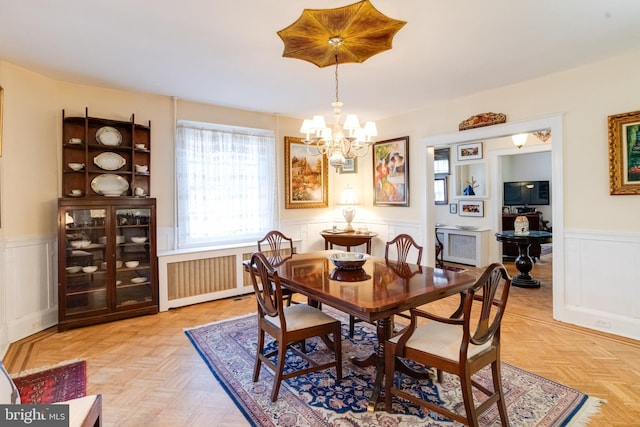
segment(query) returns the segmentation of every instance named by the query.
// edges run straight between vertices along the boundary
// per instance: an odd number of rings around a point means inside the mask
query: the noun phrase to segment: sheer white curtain
[[[275,139],[272,131],[218,125],[180,120],[177,125],[176,157],[177,161],[178,217],[178,247],[182,248],[239,242],[255,241],[270,229],[274,228],[277,202],[276,183]]]

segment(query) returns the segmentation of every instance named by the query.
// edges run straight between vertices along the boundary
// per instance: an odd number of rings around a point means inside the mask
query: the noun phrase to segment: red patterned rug
[[[41,368],[24,372],[17,376],[11,376],[14,382],[19,391],[22,404],[45,404],[64,401],[85,396],[86,392],[86,362],[85,360],[70,362],[64,362],[53,367]]]

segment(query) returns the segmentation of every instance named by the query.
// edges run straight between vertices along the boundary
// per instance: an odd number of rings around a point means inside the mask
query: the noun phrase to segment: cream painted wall
[[[0,70],[0,84],[4,89],[4,106],[1,193],[1,225],[3,234],[6,239],[46,236],[54,233],[56,218],[56,184],[58,176],[56,157],[57,147],[57,118],[53,101],[56,97],[55,85],[50,79],[7,63],[2,63]]]

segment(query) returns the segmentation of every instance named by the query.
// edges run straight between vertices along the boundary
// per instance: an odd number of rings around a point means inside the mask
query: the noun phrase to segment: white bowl
[[[74,138],[70,138],[68,142],[71,144],[80,144],[82,143],[82,139],[81,138],[73,137]]]
[[[79,171],[83,169],[84,167],[84,163],[68,163],[68,167],[74,171]]]
[[[139,149],[144,149],[146,148],[145,144],[135,144],[135,147]]]
[[[73,247],[71,248],[79,249],[88,247],[91,243],[91,241],[85,240],[79,240],[75,241],[71,241],[70,244]]]
[[[86,267],[82,267],[82,271],[86,273],[92,273],[96,271],[97,271],[98,267],[96,266],[84,266]]]
[[[80,266],[70,266],[65,268],[68,273],[74,274],[72,273],[79,273],[82,269],[82,267]]]
[[[69,193],[73,196],[81,196],[82,194],[82,190],[78,189],[74,189]]]
[[[148,280],[147,279],[146,277],[134,277],[136,278],[132,278],[131,281],[133,283],[142,283]]]
[[[131,241],[134,243],[142,243],[146,242],[147,238],[148,237],[131,237]]]
[[[135,165],[135,168],[136,172],[144,173],[148,171],[148,166],[146,165]]]
[[[139,263],[139,261],[129,261],[125,262],[126,267],[131,268],[133,268],[138,267]]]

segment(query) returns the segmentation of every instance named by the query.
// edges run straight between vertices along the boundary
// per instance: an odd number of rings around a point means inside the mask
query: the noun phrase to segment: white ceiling
[[[294,22],[305,8],[328,8],[344,6],[357,0],[57,0],[0,0],[0,59],[62,81],[157,94],[243,109],[302,117],[318,114],[330,115],[334,92],[334,67],[320,68],[308,62],[282,57],[283,44],[276,32]],[[394,38],[393,49],[379,54],[360,64],[340,65],[340,100],[344,102],[343,113],[355,112],[364,120],[384,118],[419,109],[433,103],[526,80],[634,51],[640,50],[640,0],[371,0],[373,5],[388,17],[408,21]]]

